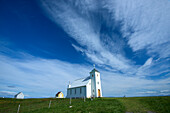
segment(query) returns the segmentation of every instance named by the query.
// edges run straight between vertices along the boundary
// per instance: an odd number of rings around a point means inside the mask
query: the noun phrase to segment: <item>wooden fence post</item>
[[[50,99],[49,107],[50,109],[51,101]]]
[[[20,107],[20,103],[18,107],[17,113],[19,113]]]
[[[70,98],[70,106],[71,104],[71,96]]]

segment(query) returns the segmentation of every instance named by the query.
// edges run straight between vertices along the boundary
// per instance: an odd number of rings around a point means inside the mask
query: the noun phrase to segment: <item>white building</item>
[[[88,77],[75,80],[72,84],[69,83],[67,90],[67,96],[65,97],[70,98],[79,98],[84,97],[88,98],[95,97],[102,97],[101,81],[100,76],[100,72],[94,68],[90,73],[90,77],[89,75]]]
[[[24,94],[21,92],[20,92],[14,96],[14,98],[19,99],[24,99]]]

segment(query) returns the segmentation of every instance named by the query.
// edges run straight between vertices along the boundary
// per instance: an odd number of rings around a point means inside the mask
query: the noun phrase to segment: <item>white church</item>
[[[101,81],[100,77],[100,73],[99,71],[95,69],[95,66],[94,69],[90,72],[90,76],[89,76],[85,78],[78,79],[76,80],[72,83],[71,84],[69,83],[67,90],[67,94],[66,98],[80,98],[84,97],[88,98],[95,97],[102,97]]]

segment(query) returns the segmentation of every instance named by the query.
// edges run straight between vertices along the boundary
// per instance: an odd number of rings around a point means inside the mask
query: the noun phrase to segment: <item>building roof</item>
[[[17,98],[18,95],[23,95],[23,96],[25,95],[21,92],[17,93],[15,96],[14,94],[14,98]]]
[[[99,71],[94,68],[90,73],[94,71],[99,72]]]
[[[20,92],[15,95],[16,96],[20,94],[22,94],[24,93]]]
[[[61,93],[63,93],[61,91],[57,93],[56,96],[57,96]]]
[[[81,87],[82,86],[86,86],[88,83],[90,79],[90,76],[87,77],[83,78],[81,78],[76,80],[72,83],[70,88]]]

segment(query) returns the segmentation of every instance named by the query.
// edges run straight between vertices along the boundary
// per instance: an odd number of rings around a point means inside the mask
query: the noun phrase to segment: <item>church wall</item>
[[[96,96],[99,97],[98,93],[98,89],[100,89],[100,95],[102,98],[102,93],[101,84],[100,73],[96,72],[95,73],[95,79],[96,77],[95,81],[96,91],[95,89],[96,93]]]
[[[86,98],[90,98],[91,96],[91,80],[89,80],[89,82],[86,86]]]
[[[95,96],[95,74],[94,73],[90,73],[91,81],[91,95],[92,97]]]
[[[70,85],[68,86],[67,97],[68,98],[73,97],[71,98],[78,97],[80,98],[85,96],[87,98],[94,97],[92,96],[97,97],[102,97],[101,81],[100,76],[100,72],[99,72],[94,68],[90,73],[90,79],[88,83],[86,84],[87,85],[82,87],[82,91],[81,92],[83,93],[80,93],[80,87],[74,88],[69,88],[72,86]],[[75,95],[75,90],[76,88],[76,93]],[[71,93],[72,91],[72,95]]]
[[[100,73],[96,71],[92,70],[94,71],[90,72],[91,82],[91,95],[97,97],[99,97],[98,90],[99,88],[100,92],[100,97],[102,97],[102,93],[101,84]]]
[[[84,86],[80,87],[72,88],[67,89],[67,97],[65,98],[71,98],[69,97],[74,98],[81,98],[85,96],[86,98],[86,86]],[[81,87],[81,92],[80,94],[80,89]],[[76,94],[75,92],[76,89]]]

